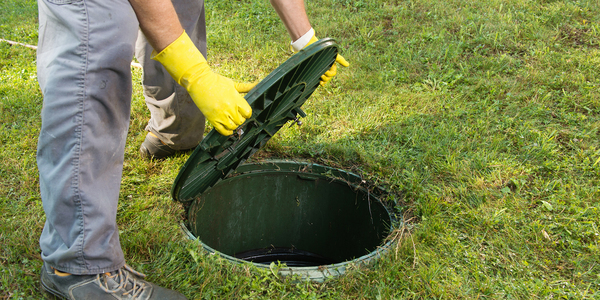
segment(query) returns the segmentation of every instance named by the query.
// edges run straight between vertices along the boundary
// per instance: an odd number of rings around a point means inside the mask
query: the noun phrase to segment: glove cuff
[[[158,54],[154,50],[151,55],[151,59],[155,60],[161,63],[172,77],[182,86],[186,87],[192,70],[201,70],[203,69],[210,70],[206,61],[206,60],[191,40],[185,31],[181,35]]]
[[[291,42],[291,47],[293,52],[297,52],[304,48],[305,47],[310,44],[313,39],[317,39],[315,37],[315,32],[313,28],[311,26],[311,29],[306,33],[298,39],[295,41]]]

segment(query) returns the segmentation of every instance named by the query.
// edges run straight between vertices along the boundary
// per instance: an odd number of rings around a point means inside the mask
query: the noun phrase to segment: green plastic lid
[[[231,136],[223,136],[214,130],[209,133],[191,155],[181,169],[172,186],[172,196],[174,200],[186,203],[192,201],[229,174],[258,150],[283,126],[290,120],[295,120],[306,115],[300,108],[307,99],[315,90],[319,86],[320,78],[334,63],[338,52],[338,47],[334,40],[326,38],[312,44],[291,57],[246,94],[245,98],[253,110],[252,116]]]

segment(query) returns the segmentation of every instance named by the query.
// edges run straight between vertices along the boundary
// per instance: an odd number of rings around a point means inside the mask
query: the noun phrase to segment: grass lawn
[[[307,0],[307,10],[318,37],[335,37],[351,67],[339,69],[339,75],[324,88],[319,88],[303,107],[308,114],[301,127],[283,128],[257,155],[267,157],[306,159],[352,171],[393,191],[398,197],[397,211],[410,218],[401,237],[397,231],[395,248],[371,268],[354,268],[342,277],[322,283],[296,282],[245,266],[235,266],[201,251],[196,244],[186,239],[178,227],[183,209],[169,197],[171,184],[188,155],[146,162],[137,155],[149,114],[142,98],[139,69],[134,69],[134,94],[118,215],[122,244],[129,264],[149,275],[149,280],[180,291],[192,299],[238,298],[367,299],[421,298],[600,299],[600,3],[596,0],[525,0],[445,1]],[[0,299],[40,299],[38,274],[41,264],[38,240],[45,219],[38,189],[36,147],[42,98],[36,79],[35,50],[0,41]],[[243,81],[260,80],[290,56],[287,33],[267,1],[207,1],[209,63],[221,74]],[[0,4],[0,38],[36,45],[37,41],[37,6],[34,0],[3,0]]]

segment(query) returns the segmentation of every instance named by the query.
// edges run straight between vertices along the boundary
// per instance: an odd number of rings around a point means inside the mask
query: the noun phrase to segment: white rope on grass
[[[14,45],[18,45],[22,46],[36,50],[37,48],[37,46],[30,45],[13,41],[8,40],[0,38],[0,41],[10,43],[8,44]]]
[[[8,44],[15,45],[23,46],[32,49],[37,50],[38,47],[36,46],[22,43],[8,40],[0,38],[0,42],[7,42]],[[132,61],[131,64],[132,67],[138,68],[142,68],[141,64],[137,63]]]

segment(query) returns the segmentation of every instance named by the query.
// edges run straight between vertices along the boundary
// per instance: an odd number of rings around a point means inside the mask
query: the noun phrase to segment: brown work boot
[[[148,132],[145,139],[142,143],[139,150],[142,157],[148,159],[162,159],[176,154],[194,150],[194,148],[183,150],[177,150],[173,149],[169,146],[163,142],[152,132]]]
[[[142,143],[139,150],[142,157],[148,159],[160,159],[176,154],[178,151],[171,148],[160,140],[156,135],[151,132],[148,132],[145,139]]]
[[[145,300],[158,299],[162,300],[175,299],[186,299],[183,295],[177,292],[160,287],[142,279],[145,275],[134,270],[127,265],[116,271],[108,273],[93,275],[75,275],[61,272],[51,267],[44,263],[41,272],[41,288],[47,299],[66,299],[73,300],[77,299],[96,300],[106,299],[114,300],[118,299],[137,300]]]

